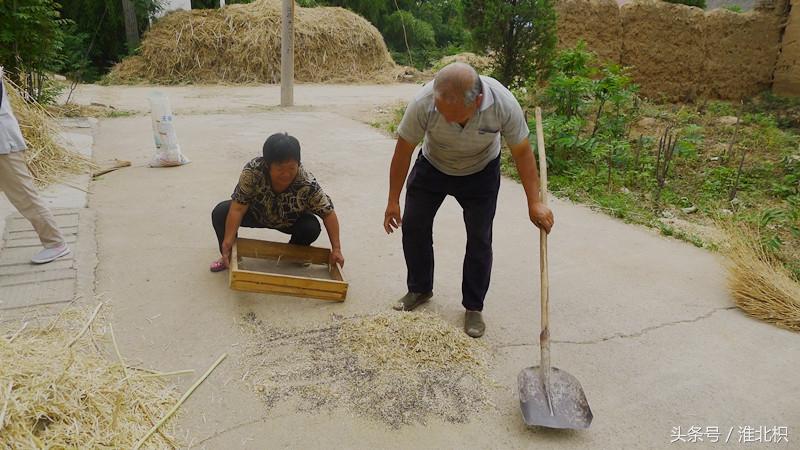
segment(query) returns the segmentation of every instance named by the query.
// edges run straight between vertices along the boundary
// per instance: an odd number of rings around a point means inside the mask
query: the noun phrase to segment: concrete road
[[[93,183],[90,204],[97,214],[98,263],[96,289],[111,298],[115,329],[124,355],[163,371],[192,368],[201,374],[222,352],[231,355],[182,408],[182,438],[199,448],[664,448],[681,445],[673,428],[720,427],[720,443],[685,443],[686,448],[746,447],[739,427],[788,427],[788,442],[761,444],[777,448],[797,448],[800,428],[800,335],[751,319],[733,307],[725,287],[725,272],[718,256],[561,200],[552,201],[557,223],[550,239],[551,319],[554,364],[580,379],[596,416],[591,429],[579,433],[526,429],[519,413],[515,375],[524,367],[538,364],[538,232],[527,219],[523,189],[512,180],[503,180],[495,225],[495,266],[485,312],[488,329],[485,339],[495,355],[492,376],[503,386],[494,393],[496,407],[460,426],[435,420],[394,430],[345,410],[311,415],[283,406],[268,412],[245,384],[239,361],[243,336],[236,323],[248,311],[275,325],[301,325],[328,321],[331,313],[346,315],[387,311],[392,300],[405,292],[405,271],[399,233],[387,237],[382,228],[393,140],[365,123],[376,106],[409,99],[418,87],[411,85],[365,86],[299,85],[296,91],[297,108],[278,109],[279,87],[159,87],[172,99],[180,144],[192,163],[179,168],[153,169],[145,167],[153,152],[150,118],[146,115],[102,120],[96,132],[94,154],[98,160],[117,158],[133,161],[133,167],[110,173]],[[215,203],[229,197],[243,163],[258,154],[266,135],[284,130],[300,138],[304,162],[333,197],[340,218],[350,292],[345,304],[229,291],[225,273],[211,274],[207,265],[218,256],[209,214]],[[435,223],[436,283],[434,300],[425,307],[461,327],[460,278],[465,239],[461,213],[455,201],[447,199]],[[85,86],[77,93],[79,102],[100,102],[124,109],[148,112],[146,96],[151,88]],[[263,231],[242,233],[266,239],[286,239],[279,232]],[[192,376],[176,380],[182,391],[192,383]]]

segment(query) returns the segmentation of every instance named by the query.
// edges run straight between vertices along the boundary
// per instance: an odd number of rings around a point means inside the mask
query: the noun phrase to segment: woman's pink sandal
[[[217,260],[210,264],[210,271],[213,272],[218,272],[226,270],[227,268],[223,262],[219,260]]]

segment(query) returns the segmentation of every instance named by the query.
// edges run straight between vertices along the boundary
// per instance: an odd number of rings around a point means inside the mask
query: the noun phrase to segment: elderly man
[[[432,83],[425,85],[408,106],[398,129],[398,138],[391,164],[389,193],[384,222],[386,233],[402,227],[402,240],[407,269],[407,292],[393,307],[397,310],[412,310],[432,297],[434,268],[432,229],[435,214],[447,195],[453,196],[462,207],[467,236],[467,243],[462,276],[462,305],[466,308],[464,328],[469,337],[483,336],[485,326],[481,314],[490,281],[492,262],[492,227],[500,182],[500,165],[501,135],[509,147],[526,194],[528,214],[532,223],[548,232],[554,224],[552,212],[540,201],[537,167],[528,139],[529,131],[522,109],[512,93],[495,79],[479,75],[470,65],[455,62],[440,70]],[[401,218],[400,196],[414,150],[421,140],[422,149],[408,178],[404,213]]]
[[[18,122],[14,115],[5,89],[3,85],[3,70],[0,66],[0,189],[4,192],[11,203],[23,216],[31,222],[44,248],[32,257],[31,261],[36,264],[47,263],[71,253],[50,211],[35,189],[32,177],[27,167],[23,153],[27,147],[22,135]]]

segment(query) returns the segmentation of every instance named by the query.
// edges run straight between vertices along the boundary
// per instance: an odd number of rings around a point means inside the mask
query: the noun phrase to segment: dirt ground
[[[666,448],[674,438],[674,427],[720,427],[720,443],[683,444],[687,447],[753,447],[740,441],[739,427],[789,427],[788,443],[768,444],[770,448],[796,448],[795,435],[800,425],[798,362],[800,358],[798,335],[749,318],[732,305],[725,287],[725,272],[717,255],[556,199],[552,201],[557,223],[550,241],[552,363],[580,379],[596,417],[590,430],[577,432],[525,428],[518,408],[516,377],[521,368],[538,364],[538,232],[527,220],[523,189],[515,182],[503,179],[495,225],[493,278],[484,313],[488,328],[484,340],[493,352],[494,405],[462,425],[436,420],[394,429],[341,408],[334,412],[298,413],[289,402],[268,411],[249,385],[240,361],[246,337],[239,324],[248,312],[265,322],[288,327],[326,322],[334,314],[347,316],[388,311],[391,301],[405,292],[405,271],[399,233],[387,237],[382,229],[393,140],[367,124],[375,108],[411,98],[417,85],[361,86],[299,85],[295,91],[296,108],[279,109],[279,87],[160,87],[172,100],[180,146],[193,163],[179,168],[153,169],[145,167],[154,152],[146,96],[153,88],[82,86],[75,95],[80,103],[98,102],[141,114],[101,120],[95,132],[94,157],[99,161],[116,158],[132,161],[134,166],[105,175],[92,184],[89,205],[95,212],[98,253],[96,292],[112,300],[113,324],[123,355],[163,371],[196,369],[196,375],[175,379],[182,391],[223,352],[230,356],[183,406],[180,422],[185,443],[195,448],[582,448]],[[211,274],[207,266],[218,254],[209,215],[215,203],[229,197],[243,164],[258,154],[266,135],[284,130],[298,137],[303,147],[303,160],[332,197],[342,224],[342,240],[350,289],[346,303],[242,293],[229,290],[225,273]],[[460,209],[451,198],[441,208],[434,228],[437,266],[434,300],[424,308],[461,327],[460,278],[465,239]],[[242,236],[284,240],[279,232],[248,230]],[[324,232],[317,245],[328,245]]]

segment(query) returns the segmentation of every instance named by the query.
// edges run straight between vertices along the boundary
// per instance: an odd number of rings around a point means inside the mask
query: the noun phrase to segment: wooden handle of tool
[[[549,293],[547,245],[547,233],[542,229],[540,229],[540,274],[541,296],[541,323],[540,344],[541,354],[541,366],[544,370],[545,374],[549,374],[550,364],[549,329]],[[548,204],[547,175],[547,165],[542,122],[541,107],[535,107],[535,113],[537,144],[539,159],[540,187],[541,200],[545,206]]]

